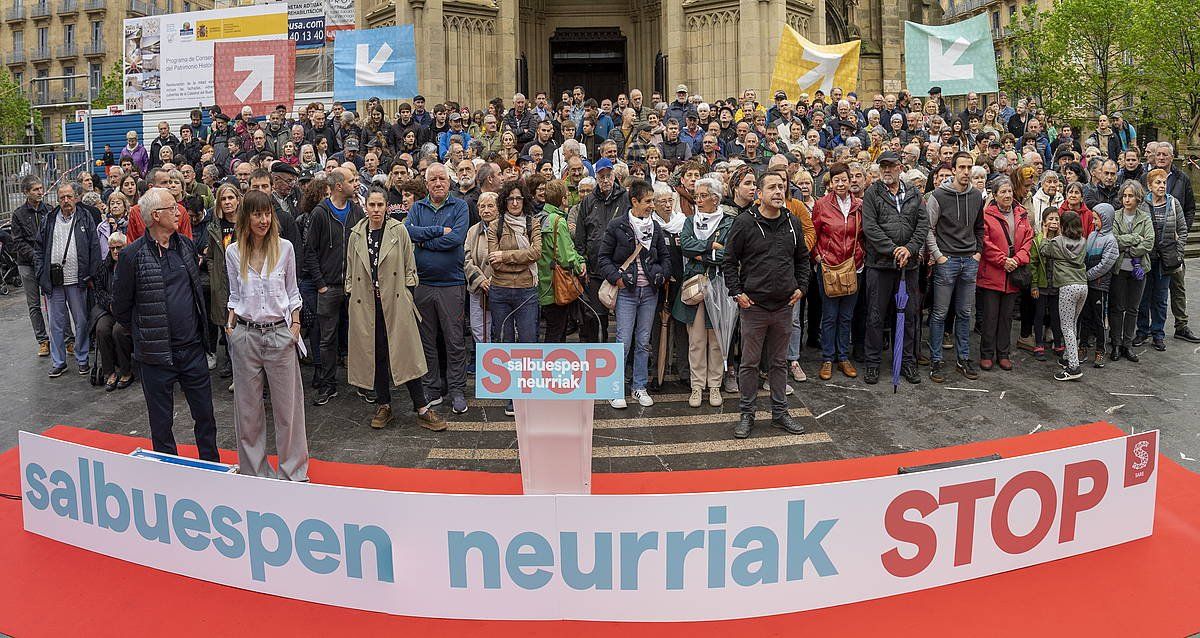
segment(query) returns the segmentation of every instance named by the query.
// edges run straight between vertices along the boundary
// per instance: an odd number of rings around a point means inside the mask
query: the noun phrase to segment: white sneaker
[[[786,396],[790,396],[794,394],[794,388],[789,384],[785,384],[785,392]],[[763,389],[768,392],[770,391],[770,386],[769,381],[763,381]]]
[[[797,360],[790,363],[790,372],[794,381],[801,383],[807,380],[806,374]]]
[[[615,409],[623,409],[627,408],[627,401],[623,398],[618,398],[610,400],[610,406]]]
[[[639,389],[633,391],[631,394],[632,398],[638,401],[639,405],[643,407],[649,407],[654,405],[654,401],[645,389]]]
[[[723,397],[720,388],[715,387],[709,389],[709,404],[713,407],[720,407],[723,403]]]
[[[206,354],[208,369],[211,371],[216,369],[217,363],[216,354]]]
[[[689,406],[696,409],[702,405],[703,397],[703,388],[698,386],[692,388],[688,401]]]

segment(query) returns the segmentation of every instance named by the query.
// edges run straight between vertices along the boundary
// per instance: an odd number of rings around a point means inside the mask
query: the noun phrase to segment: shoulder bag
[[[598,294],[599,299],[604,306],[610,310],[615,309],[619,288],[606,280],[601,285]],[[629,257],[625,260],[621,266],[620,271],[624,272],[640,254],[642,247],[641,243],[635,241],[636,247]]]
[[[855,222],[854,245],[850,257],[837,265],[831,266],[826,263],[821,263],[822,282],[824,286],[824,291],[827,296],[833,298],[856,294],[858,281],[854,256],[857,250],[858,242],[858,221]]]
[[[1008,281],[1015,287],[1019,289],[1027,289],[1031,287],[1032,281],[1032,275],[1028,264],[1019,265],[1019,266],[1011,272],[1007,273]],[[1015,258],[1015,248],[1013,244],[1013,240],[1006,225],[1002,219],[999,222],[1009,245],[1008,254],[1009,258]],[[1016,222],[1017,218],[1014,212],[1014,225]]]
[[[551,262],[552,266],[551,285],[553,291],[555,304],[562,306],[570,304],[580,297],[583,292],[583,287],[578,277],[560,265],[557,259],[557,236],[556,229],[552,227],[551,236],[555,239],[551,249]]]

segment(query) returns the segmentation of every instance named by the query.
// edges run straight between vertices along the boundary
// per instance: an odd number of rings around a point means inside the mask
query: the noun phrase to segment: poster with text
[[[269,40],[288,38],[288,12],[286,4],[250,6],[128,19],[124,21],[124,100],[126,109],[147,111],[186,108],[212,104],[214,99],[213,74],[213,44],[218,41]]]

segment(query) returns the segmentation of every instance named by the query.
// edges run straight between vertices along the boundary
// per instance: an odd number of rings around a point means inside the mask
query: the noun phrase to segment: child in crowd
[[[1086,350],[1094,337],[1095,349],[1093,360],[1093,368],[1104,368],[1105,336],[1105,319],[1108,292],[1113,273],[1119,256],[1119,251],[1116,239],[1113,233],[1113,222],[1116,212],[1110,204],[1103,202],[1096,205],[1092,212],[1099,218],[1099,225],[1088,235],[1086,243],[1085,264],[1088,283],[1088,292],[1080,326],[1080,348]]]
[[[1079,379],[1082,375],[1079,358],[1076,324],[1084,306],[1088,292],[1085,264],[1086,243],[1083,236],[1083,220],[1076,211],[1066,210],[1061,213],[1060,223],[1061,233],[1043,244],[1043,250],[1052,259],[1053,279],[1058,286],[1059,318],[1066,351],[1058,360],[1063,369],[1054,376],[1057,381],[1069,381]]]
[[[1031,252],[1032,283],[1030,294],[1035,301],[1034,322],[1033,330],[1035,341],[1034,356],[1039,361],[1046,361],[1046,345],[1045,334],[1048,327],[1053,333],[1051,346],[1056,354],[1061,354],[1063,347],[1063,338],[1058,311],[1058,289],[1054,281],[1053,259],[1046,254],[1045,244],[1059,234],[1060,217],[1057,210],[1048,209],[1043,216],[1041,227],[1033,240]]]

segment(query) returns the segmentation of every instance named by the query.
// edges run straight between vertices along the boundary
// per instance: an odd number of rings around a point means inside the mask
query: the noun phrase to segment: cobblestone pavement
[[[1036,362],[1027,351],[1015,354],[1016,372],[986,372],[974,383],[954,374],[941,386],[925,379],[917,387],[903,383],[894,395],[888,375],[875,387],[836,374],[830,382],[817,381],[815,354],[807,349],[802,360],[811,380],[793,384],[792,413],[808,432],[797,437],[769,427],[764,412],[750,439],[734,440],[730,434],[737,419],[737,401],[728,395],[722,408],[688,408],[685,385],[674,380],[655,394],[656,406],[613,411],[605,402],[595,407],[594,468],[597,472],[662,471],[779,464],[886,454],[1019,435],[1104,419],[1127,431],[1162,430],[1164,453],[1193,471],[1200,467],[1200,346],[1172,339],[1168,320],[1167,352],[1144,351],[1140,365],[1121,361],[1098,371],[1086,366],[1080,382],[1054,382],[1055,362]],[[343,383],[340,395],[324,407],[306,406],[311,455],[317,459],[392,466],[517,472],[516,428],[499,401],[472,399],[467,414],[450,416],[447,404],[440,408],[451,422],[450,430],[436,434],[419,428],[412,417],[398,413],[396,426],[378,432],[367,425],[375,410]],[[47,379],[48,359],[37,358],[22,294],[18,290],[0,299],[0,370],[7,381],[0,405],[0,450],[16,446],[18,430],[40,431],[56,423],[148,437],[145,403],[138,385],[111,393],[92,387],[71,368],[62,378]],[[229,380],[213,375],[220,447],[234,448]],[[181,394],[176,401],[176,436],[180,442],[191,442],[190,418]],[[1192,310],[1200,317],[1200,263],[1192,261],[1188,281]],[[401,389],[394,404],[398,410],[406,409],[407,396]],[[760,409],[768,409],[766,396],[760,398]]]

